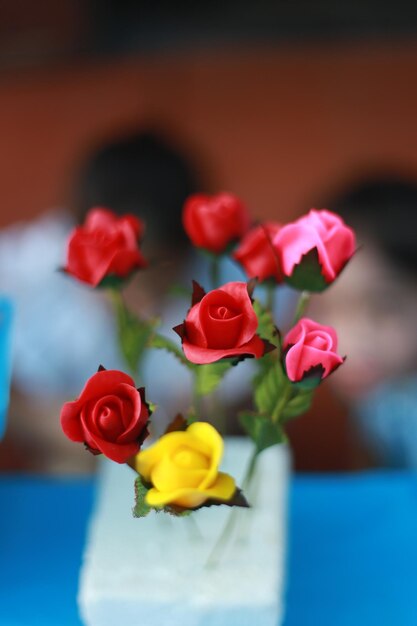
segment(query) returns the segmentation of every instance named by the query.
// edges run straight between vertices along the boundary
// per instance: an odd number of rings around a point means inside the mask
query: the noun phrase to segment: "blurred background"
[[[111,192],[93,184],[98,156],[115,145],[116,162],[134,137],[133,162],[142,163],[137,183],[127,189],[152,212],[155,194],[162,225],[167,220],[159,190],[176,187],[168,172],[176,171],[184,184],[174,190],[178,208],[184,195],[196,189],[232,191],[245,201],[255,219],[292,220],[312,207],[338,210],[357,230],[361,249],[336,285],[313,303],[311,311],[321,321],[336,325],[343,353],[349,354],[345,366],[320,388],[310,413],[289,426],[296,470],[352,470],[379,464],[417,466],[416,234],[417,230],[417,6],[414,2],[306,1],[143,2],[82,0],[0,2],[0,293],[15,302],[13,383],[7,431],[0,448],[1,470],[66,472],[91,470],[83,449],[77,458],[59,430],[59,404],[75,395],[97,346],[112,353],[114,346],[102,346],[112,322],[105,303],[83,286],[74,286],[51,270],[63,263],[66,233],[91,203],[105,201]],[[73,334],[73,326],[94,318],[101,333]],[[156,243],[179,253],[166,231]],[[152,238],[158,239],[159,228],[151,225]],[[141,195],[149,180],[151,191]]]

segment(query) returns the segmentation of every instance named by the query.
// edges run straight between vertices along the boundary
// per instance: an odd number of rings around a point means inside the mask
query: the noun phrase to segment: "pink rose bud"
[[[312,209],[309,213],[294,222],[282,227],[274,239],[274,244],[282,270],[288,282],[297,289],[311,291],[322,291],[335,280],[354,253],[355,249],[355,232],[345,224],[341,217],[329,211]]]
[[[344,362],[344,358],[337,354],[337,345],[338,341],[336,331],[331,327],[322,325],[308,318],[303,318],[289,331],[284,340],[283,347],[286,371],[289,379],[294,382],[300,382],[307,378],[311,380],[313,386],[325,378]]]
[[[282,282],[283,278],[279,265],[278,256],[273,246],[272,241],[280,229],[280,224],[273,222],[265,222],[254,227],[244,236],[234,254],[233,258],[241,264],[249,278],[256,278],[261,282],[267,279],[271,279],[278,283]]]

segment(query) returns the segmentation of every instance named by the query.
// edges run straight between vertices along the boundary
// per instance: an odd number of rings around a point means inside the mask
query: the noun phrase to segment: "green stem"
[[[299,298],[296,309],[294,319],[294,325],[299,321],[304,314],[305,311],[309,302],[310,296],[310,292],[306,291],[302,291]]]
[[[271,416],[271,419],[274,424],[277,424],[282,412],[286,405],[291,395],[292,391],[292,385],[288,382],[285,386],[282,394],[279,399]]]
[[[274,315],[274,303],[275,289],[274,285],[270,284],[267,284],[266,288],[267,296],[266,301],[266,305],[267,309],[271,312],[272,318]]]
[[[210,275],[211,289],[215,289],[219,286],[220,270],[219,257],[215,255],[213,255],[211,259],[210,268]]]
[[[219,561],[225,547],[229,541],[237,520],[237,515],[238,507],[233,507],[229,514],[226,522],[206,562],[206,568],[210,568],[216,566]],[[254,474],[259,453],[258,449],[255,449],[249,460],[242,483],[242,489],[248,489]]]

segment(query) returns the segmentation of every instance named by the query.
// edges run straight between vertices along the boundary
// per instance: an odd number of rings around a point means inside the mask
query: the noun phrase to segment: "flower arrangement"
[[[285,441],[285,423],[308,410],[317,386],[345,361],[338,351],[336,330],[303,316],[311,293],[321,293],[336,280],[355,251],[355,234],[338,215],[326,210],[314,210],[286,226],[273,221],[253,225],[244,203],[232,194],[194,195],[186,201],[183,211],[183,226],[193,245],[204,252],[211,265],[211,289],[207,291],[194,281],[189,308],[174,330],[182,342],[160,334],[155,320],[142,319],[126,307],[122,297],[123,284],[136,270],[145,270],[147,263],[139,248],[145,225],[131,214],[119,217],[106,208],[92,208],[84,224],[73,231],[69,239],[64,273],[93,287],[108,290],[115,306],[121,350],[132,375],[100,366],[87,382],[78,399],[64,404],[61,414],[62,430],[71,440],[84,444],[89,452],[104,455],[116,463],[126,463],[136,472],[134,516],[141,517],[154,510],[182,516],[204,507],[216,505],[247,508],[251,504],[245,494],[259,456],[265,449]],[[229,370],[248,358],[254,359],[256,370],[251,390],[253,408],[239,413],[240,424],[253,443],[253,453],[242,485],[238,486],[233,477],[220,471],[224,441],[202,410],[201,399],[214,392]],[[195,392],[186,415],[174,415],[164,435],[148,447],[143,445],[149,434],[149,425],[156,407],[146,400],[144,388],[137,388],[133,378],[145,350],[169,350],[193,376]],[[275,288],[285,282],[300,292],[292,328],[283,337],[276,325],[273,307]],[[219,259],[227,255],[241,266],[248,279],[219,285]],[[262,300],[256,297],[257,291],[268,296]]]

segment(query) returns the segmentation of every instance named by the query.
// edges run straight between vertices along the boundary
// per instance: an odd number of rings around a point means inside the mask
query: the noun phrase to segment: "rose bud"
[[[344,362],[344,358],[337,354],[337,334],[332,327],[324,326],[308,318],[302,318],[289,332],[284,338],[283,349],[286,370],[288,378],[294,382],[306,381],[314,386],[329,375]]]
[[[197,364],[206,364],[218,361],[222,358],[251,356],[260,358],[270,346],[257,335],[258,320],[248,291],[248,285],[244,282],[230,282],[217,289],[213,290],[206,294],[203,289],[194,282],[193,304],[183,324],[173,328],[181,338],[183,350],[188,360]]]
[[[355,234],[338,215],[326,210],[319,211],[312,209],[309,213],[292,223],[283,226],[275,237],[273,243],[278,255],[280,266],[288,282],[297,289],[311,291],[321,291],[331,284],[338,276],[355,251]]]
[[[216,254],[221,254],[234,241],[242,236],[249,227],[250,221],[246,208],[239,198],[229,193],[221,193],[211,196],[200,194],[190,196],[185,203],[183,211],[183,227],[194,246],[199,247]]]
[[[273,222],[267,222],[254,227],[244,236],[233,255],[234,259],[241,264],[249,278],[256,278],[261,282],[267,279],[272,279],[278,282],[282,282],[283,278],[282,272],[280,271],[278,257],[272,243],[274,238],[281,228],[280,224]]]
[[[152,507],[163,507],[167,505],[174,505],[186,508],[197,508],[209,499],[227,502],[235,495],[236,487],[234,479],[227,474],[217,471],[223,454],[223,441],[220,435],[210,424],[202,422],[195,422],[184,431],[171,432],[161,437],[154,445],[140,453],[135,460],[135,467],[145,481],[152,485],[146,495],[146,503]]]
[[[69,238],[67,250],[67,260],[64,271],[82,281],[96,287],[106,278],[110,276],[115,276],[121,279],[125,278],[135,270],[146,266],[147,264],[138,247],[138,241],[143,232],[143,224],[137,217],[128,214],[120,218],[110,210],[102,208],[94,208],[89,211],[83,225],[74,229]]]
[[[65,403],[61,412],[61,426],[68,438],[76,442],[84,442],[89,450],[95,454],[103,453],[108,458],[119,463],[123,463],[138,452],[148,433],[146,428],[150,413],[144,397],[144,389],[135,389],[135,384],[132,378],[121,371],[101,369],[89,379],[77,401]]]

